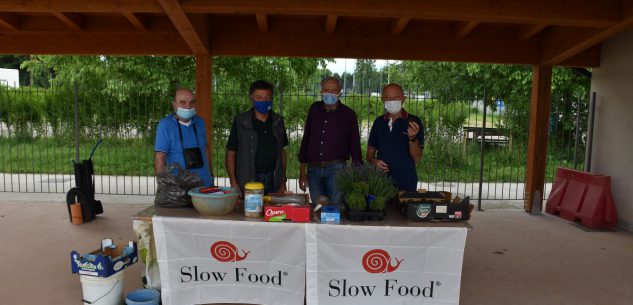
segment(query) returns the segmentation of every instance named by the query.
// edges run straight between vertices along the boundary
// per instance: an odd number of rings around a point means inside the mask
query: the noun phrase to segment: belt
[[[334,160],[327,161],[313,162],[308,162],[309,167],[310,166],[317,167],[324,167],[330,165],[344,163],[348,162],[346,161],[348,160],[341,159],[338,159]]]

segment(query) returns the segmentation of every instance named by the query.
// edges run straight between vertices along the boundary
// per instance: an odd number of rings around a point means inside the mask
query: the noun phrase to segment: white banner
[[[339,304],[343,305],[392,304],[443,304],[459,304],[462,264],[467,228],[394,227],[390,226],[344,226],[307,224],[306,229],[307,255],[307,305],[318,305]]]
[[[304,224],[251,222],[153,216],[153,223],[157,254],[161,277],[162,295],[162,305],[179,305],[217,303],[240,303],[294,305],[303,303],[305,294],[305,235]]]

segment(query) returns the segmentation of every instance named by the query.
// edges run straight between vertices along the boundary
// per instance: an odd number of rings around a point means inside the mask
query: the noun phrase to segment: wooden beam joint
[[[148,16],[141,14],[130,12],[123,12],[123,14],[126,18],[134,27],[137,31],[141,31],[144,32],[148,30]]]
[[[195,55],[208,55],[210,47],[208,31],[208,23],[205,15],[195,15],[197,18],[190,18],[183,10],[178,0],[157,0],[161,5],[169,18],[189,47]]]
[[[477,21],[468,21],[464,22],[460,22],[456,23],[454,27],[455,31],[455,35],[457,39],[462,39],[469,35],[479,24],[479,22]]]
[[[260,32],[264,33],[268,32],[269,28],[267,15],[266,14],[256,13],[255,15],[258,28]]]
[[[336,28],[338,16],[334,15],[329,15],[326,17],[326,21],[325,28],[326,33],[330,34],[334,33]]]
[[[520,26],[517,30],[517,40],[521,41],[522,40],[526,40],[535,36],[542,31],[548,26],[544,24],[540,24],[538,25],[524,25]]]
[[[12,31],[18,31],[19,29],[19,17],[17,14],[11,13],[2,13],[4,14],[0,14],[0,29],[4,28],[4,29]]]
[[[408,24],[410,20],[410,18],[398,18],[393,21],[391,27],[391,33],[394,35],[399,35],[404,31]]]
[[[77,13],[69,13],[57,12],[53,12],[52,14],[72,30],[76,32],[80,32],[83,31],[83,19],[81,15]]]

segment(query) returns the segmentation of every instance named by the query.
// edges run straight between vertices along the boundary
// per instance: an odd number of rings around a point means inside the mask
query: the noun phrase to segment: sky
[[[328,63],[326,68],[334,73],[338,73],[340,76],[344,72],[353,73],[355,68],[355,64],[356,60],[354,59],[335,58],[335,62]],[[389,61],[385,60],[376,60],[376,69],[379,70],[385,65],[389,62],[394,62],[393,60]]]

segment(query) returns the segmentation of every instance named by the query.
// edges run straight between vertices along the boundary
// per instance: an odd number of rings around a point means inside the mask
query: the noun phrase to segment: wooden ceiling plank
[[[468,21],[466,22],[459,22],[455,24],[455,35],[458,39],[462,39],[466,37],[479,25],[479,21]]]
[[[519,26],[518,30],[517,31],[517,39],[520,40],[526,40],[531,38],[535,36],[542,31],[547,27],[547,25],[541,24],[539,25],[525,25]]]
[[[146,31],[148,30],[147,25],[148,24],[147,19],[148,19],[146,15],[143,15],[130,12],[123,12],[123,14],[126,18],[134,27],[136,29],[139,31]]]
[[[19,29],[19,17],[17,14],[13,13],[0,13],[0,29],[4,28],[4,29],[12,31],[18,31]]]
[[[69,28],[75,32],[79,32],[83,31],[82,27],[83,25],[83,21],[82,16],[78,13],[70,13],[56,12],[52,12],[52,14]]]
[[[325,32],[329,34],[334,33],[336,29],[337,19],[338,21],[338,16],[334,15],[328,15],[326,17]]]
[[[557,65],[582,52],[627,29],[633,28],[633,0],[622,0],[622,12],[620,21],[609,27],[602,29],[596,29],[590,30],[574,28],[570,29],[564,28],[557,28],[552,31],[540,42],[543,46],[542,55],[542,63],[548,65]]]
[[[391,33],[394,35],[399,35],[404,31],[408,24],[410,20],[410,18],[400,18],[396,19],[392,22],[391,29]]]
[[[268,24],[268,20],[267,15],[259,13],[256,13],[255,16],[256,16],[256,20],[259,31],[263,33],[268,32],[268,28],[269,28]]]
[[[157,0],[161,5],[169,18],[182,37],[195,55],[209,55],[209,41],[207,33],[208,29],[208,25],[204,21],[204,17],[200,18],[201,22],[198,23],[198,27],[194,25],[189,17],[183,10],[178,0]]]

